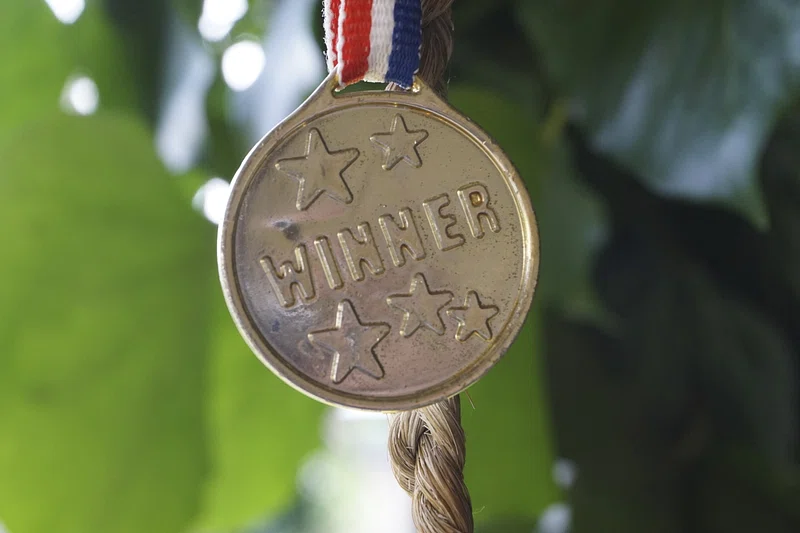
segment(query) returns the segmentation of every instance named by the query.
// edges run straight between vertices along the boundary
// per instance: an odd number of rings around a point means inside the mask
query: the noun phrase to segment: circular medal
[[[259,358],[280,377],[304,393],[330,404],[382,411],[406,410],[421,407],[457,394],[476,381],[498,361],[520,329],[531,304],[538,268],[538,238],[535,219],[525,188],[511,162],[487,134],[440,99],[420,81],[413,91],[378,91],[335,94],[336,78],[332,74],[295,113],[266,136],[249,154],[236,175],[219,239],[220,272],[227,303],[240,331]]]

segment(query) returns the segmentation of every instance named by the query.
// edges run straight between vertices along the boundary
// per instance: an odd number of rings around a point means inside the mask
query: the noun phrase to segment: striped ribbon
[[[373,82],[393,82],[404,88],[410,88],[420,63],[420,49],[422,40],[421,19],[421,0],[324,0],[325,37],[329,72],[337,69],[341,86],[349,85],[363,80]]]

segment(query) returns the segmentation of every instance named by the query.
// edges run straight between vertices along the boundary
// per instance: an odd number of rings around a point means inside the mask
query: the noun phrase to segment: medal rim
[[[371,411],[393,412],[417,409],[457,395],[481,379],[503,356],[519,334],[529,313],[538,280],[540,256],[538,226],[528,191],[516,168],[497,142],[477,124],[444,101],[419,78],[411,91],[394,91],[374,90],[336,94],[339,84],[335,71],[291,114],[262,138],[248,153],[233,178],[224,216],[218,230],[217,254],[219,275],[226,304],[239,332],[258,359],[283,381],[307,396],[329,405]],[[479,146],[500,172],[516,204],[524,248],[529,248],[529,253],[523,253],[523,266],[515,308],[502,331],[481,356],[451,377],[423,391],[412,394],[382,397],[347,393],[323,385],[295,369],[274,349],[259,329],[245,306],[237,278],[234,243],[240,208],[250,185],[268,154],[293,132],[321,116],[364,104],[405,107],[432,114]]]

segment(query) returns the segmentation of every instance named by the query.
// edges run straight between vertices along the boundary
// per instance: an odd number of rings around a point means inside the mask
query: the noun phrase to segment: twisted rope
[[[465,458],[465,435],[460,422],[461,414],[459,396],[418,410],[391,415],[390,421],[389,453],[394,474],[401,487],[411,496],[413,520],[419,533],[473,533],[474,528],[470,496],[463,477]]]
[[[447,81],[445,74],[446,69],[452,55],[453,47],[453,36],[452,5],[454,0],[422,0],[422,20],[423,36],[421,50],[421,60],[418,75],[442,96],[446,93]]]

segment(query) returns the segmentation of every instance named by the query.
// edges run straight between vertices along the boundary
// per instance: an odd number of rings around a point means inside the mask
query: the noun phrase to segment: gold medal
[[[282,379],[306,394],[330,404],[382,411],[411,410],[452,396],[474,383],[498,361],[518,333],[530,306],[536,282],[539,248],[535,217],[522,181],[508,158],[486,133],[443,101],[419,80],[411,91],[377,91],[336,94],[336,74],[331,74],[302,106],[264,138],[246,158],[233,181],[232,192],[219,236],[219,267],[226,300],[239,329],[257,356]]]

